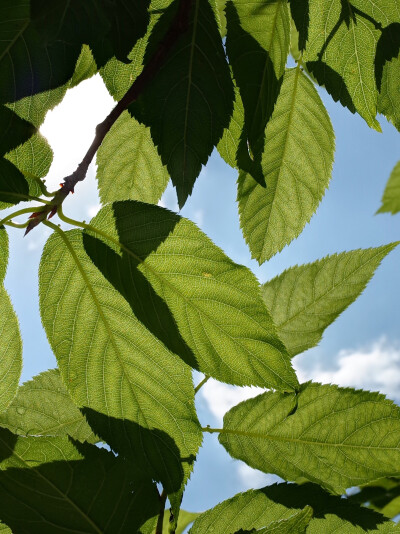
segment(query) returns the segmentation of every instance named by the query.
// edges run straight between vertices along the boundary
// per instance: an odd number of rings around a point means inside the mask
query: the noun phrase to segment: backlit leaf
[[[149,281],[156,293],[168,307],[183,339],[193,352],[193,357],[182,356],[191,366],[222,381],[239,385],[256,385],[290,391],[297,387],[297,380],[284,347],[275,333],[275,328],[260,295],[258,281],[246,267],[235,264],[197,228],[195,224],[163,208],[131,201],[126,201],[107,206],[99,212],[92,224],[122,244],[123,262],[131,264],[132,280],[130,289],[126,282],[119,289],[124,293],[137,292],[136,300],[150,311],[154,309],[148,288],[141,289],[141,281],[136,269]],[[110,279],[107,253],[103,252],[90,256],[98,268]],[[145,324],[150,322],[137,306],[136,314]]]
[[[287,480],[295,480],[302,477],[319,484],[336,493],[343,493],[348,487],[366,483],[381,477],[400,474],[400,408],[380,394],[360,390],[346,389],[331,385],[322,385],[310,382],[302,385],[299,394],[284,394],[276,392],[268,392],[238,404],[224,415],[224,428],[219,437],[220,441],[232,456],[242,460],[252,467],[268,473],[274,473]]]
[[[0,105],[0,123],[2,127],[0,134],[0,156],[2,156],[11,150],[19,146],[32,136],[35,132],[35,127],[28,122],[22,119],[7,107]]]
[[[7,233],[3,226],[0,229],[0,337],[1,341],[0,346],[0,413],[4,411],[13,399],[17,390],[22,366],[22,343],[17,319],[8,294],[4,288],[3,283],[7,268],[9,250]]]
[[[400,210],[400,160],[395,166],[390,176],[385,189],[382,199],[382,204],[377,213],[384,213],[386,212],[394,214],[398,213]]]
[[[131,109],[132,113],[143,123],[150,127],[153,140],[177,190],[179,206],[183,206],[187,198],[191,193],[196,179],[222,135],[224,129],[228,124],[232,110],[233,94],[233,86],[218,27],[212,8],[207,0],[194,0],[190,14],[189,28],[179,39],[168,55],[167,59]],[[159,19],[149,40],[145,61],[149,59],[156,49],[176,10],[177,2],[173,3]]]
[[[26,436],[30,435],[53,436],[64,436],[68,435],[77,440],[94,442],[99,441],[93,433],[82,414],[72,400],[61,379],[58,369],[52,369],[42,373],[20,386],[14,399],[6,411],[0,414],[0,426],[8,428],[14,433]]]
[[[239,145],[241,134],[244,124],[244,112],[239,90],[235,87],[235,98],[233,111],[229,126],[225,129],[222,137],[217,146],[217,149],[220,155],[228,165],[234,168],[238,168],[237,159],[237,152]]]
[[[125,111],[114,124],[101,146],[97,154],[97,176],[100,198],[103,204],[114,201],[128,199],[139,200],[149,203],[157,203],[161,197],[167,185],[169,177],[166,169],[163,165],[151,138],[150,130],[138,122]]]
[[[60,103],[64,97],[68,88],[73,87],[82,81],[92,76],[96,72],[97,68],[95,64],[90,50],[87,46],[83,46],[80,54],[75,65],[75,69],[72,74],[72,78],[63,85],[54,89],[44,91],[35,95],[25,97],[13,103],[7,104],[7,106],[14,111],[17,115],[33,124],[38,128],[44,120],[47,111],[52,109]]]
[[[29,186],[22,173],[11,163],[2,157],[0,160],[0,209],[4,209],[10,205],[17,204],[22,200],[26,200],[29,193]]]
[[[266,129],[265,142],[266,149],[262,158],[262,168],[266,183],[266,188],[261,187],[248,175],[242,172],[239,176],[238,187],[239,212],[243,234],[254,258],[261,264],[279,251],[294,238],[298,236],[315,211],[323,196],[330,179],[334,152],[334,134],[328,114],[318,94],[310,80],[298,68],[286,70],[281,90],[274,111]]]
[[[20,334],[18,321],[9,297],[2,284],[0,287],[0,336],[1,340],[0,349],[0,413],[4,411],[13,399],[17,390],[22,367],[22,343]]]
[[[53,234],[45,245],[39,272],[41,317],[49,340],[57,359],[63,379],[74,401],[83,411],[94,431],[121,455],[132,459],[139,476],[161,481],[175,507],[183,483],[187,480],[202,438],[194,407],[194,391],[190,370],[179,357],[167,350],[135,317],[126,301],[102,275],[87,256],[83,247],[81,231]]]
[[[368,125],[380,131],[380,125],[376,119],[378,94],[376,86],[374,62],[377,43],[381,33],[374,21],[364,15],[362,10],[356,10],[350,2],[338,0],[323,0],[319,2],[310,2],[309,7],[310,19],[308,41],[304,56],[307,66],[317,79],[320,85],[324,85],[335,100],[339,100],[352,111],[356,110],[366,121]]]
[[[361,293],[384,257],[397,245],[391,244],[377,248],[351,251],[333,255],[309,264],[292,267],[262,286],[262,296],[272,316],[280,336],[289,352],[293,356],[314,346],[319,342],[326,327],[330,325]]]
[[[184,510],[180,510],[178,524],[176,529],[175,534],[181,534],[185,531],[187,526],[193,522],[199,515],[199,513],[188,512]],[[169,510],[166,510],[164,514],[163,527],[163,534],[169,534],[170,516]]]
[[[385,64],[383,68],[381,90],[378,99],[378,111],[383,114],[393,123],[396,128],[400,131],[400,100],[399,96],[400,88],[400,54],[398,57]]]
[[[25,0],[2,0],[0,9],[0,103],[13,102],[21,98],[29,96],[58,87],[64,84],[71,78],[81,49],[81,45],[70,45],[61,40],[46,44],[30,20],[30,4]]]
[[[244,128],[241,136],[240,149],[237,156],[239,167],[251,173],[258,182],[264,184],[260,166],[261,155],[264,149],[264,135],[266,124],[272,113],[280,87],[281,80],[289,50],[290,32],[289,12],[287,2],[282,0],[275,0],[267,3],[260,1],[250,3],[244,1],[228,2],[226,7],[227,23],[227,30],[226,49],[236,82],[239,89],[244,108]]]
[[[4,279],[6,274],[9,256],[9,244],[8,235],[6,230],[3,225],[0,229],[0,284],[3,284]]]
[[[244,493],[240,493],[200,515],[190,530],[190,534],[230,534],[238,532],[263,532],[262,526],[273,524],[280,521],[293,521],[302,514],[309,522],[306,530],[307,534],[360,534],[366,532],[396,532],[396,525],[377,513],[351,503],[345,499],[331,495],[316,485],[307,483],[300,486],[293,484],[274,484],[258,490],[251,490]],[[310,513],[310,506],[313,512],[313,517],[307,518]]]
[[[22,438],[14,435],[5,429],[0,429],[0,517],[16,533],[45,534],[85,533],[102,534],[142,532],[142,525],[158,513],[159,503],[158,493],[154,485],[132,484],[133,473],[129,464],[112,453],[92,445],[75,443],[67,438]]]

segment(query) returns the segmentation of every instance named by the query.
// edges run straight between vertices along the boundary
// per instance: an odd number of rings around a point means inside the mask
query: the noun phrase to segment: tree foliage
[[[335,101],[379,131],[378,111],[399,129],[400,5],[397,0],[258,0],[250,4],[242,0],[87,0],[2,0],[0,14],[0,210],[8,209],[0,224],[0,530],[6,534],[74,532],[103,533],[180,534],[193,520],[192,534],[376,532],[385,533],[400,531],[392,520],[400,511],[400,408],[379,393],[308,382],[300,385],[290,358],[316,345],[329,325],[357,298],[395,243],[332,255],[307,265],[295,266],[261,286],[248,268],[234,263],[193,222],[157,205],[170,178],[175,187],[180,208],[187,202],[200,171],[215,147],[226,162],[238,171],[238,207],[241,227],[252,257],[263,264],[299,235],[322,201],[331,177],[335,143],[331,121],[318,92],[323,86]],[[39,271],[40,314],[58,366],[19,386],[23,350],[18,322],[3,283],[8,261],[8,226],[32,231],[41,223],[53,230],[44,248]],[[46,115],[71,88],[98,72],[117,104],[96,130],[95,139],[74,173],[64,178],[59,191],[48,193],[44,181],[52,160],[52,150],[38,130]],[[276,473],[287,482],[237,495],[200,515],[179,509],[204,433],[216,433],[229,454],[267,473]],[[234,407],[225,415],[223,428],[201,427],[195,410],[195,394],[209,377],[238,386],[259,386],[265,392]],[[78,188],[95,156],[102,209],[90,223],[73,220],[63,213],[63,201]],[[390,177],[379,212],[400,212],[399,163]],[[55,215],[74,228],[68,231],[48,220]],[[205,378],[195,389],[191,370],[203,373]],[[362,487],[356,496],[341,498],[350,486]],[[25,213],[29,220],[21,224],[12,220]],[[13,205],[34,200],[15,211]],[[172,508],[163,513],[167,497]]]

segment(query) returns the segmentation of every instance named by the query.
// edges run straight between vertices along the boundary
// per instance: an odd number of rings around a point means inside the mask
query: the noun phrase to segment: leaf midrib
[[[397,447],[366,446],[367,445],[356,445],[340,443],[314,441],[295,438],[285,437],[246,431],[234,430],[226,428],[220,429],[207,427],[202,429],[204,432],[226,434],[253,438],[258,439],[263,439],[271,441],[276,441],[294,443],[298,443],[308,445],[317,445],[323,447],[335,447],[340,448],[342,447],[351,449],[380,450],[391,450],[389,451],[397,450]]]

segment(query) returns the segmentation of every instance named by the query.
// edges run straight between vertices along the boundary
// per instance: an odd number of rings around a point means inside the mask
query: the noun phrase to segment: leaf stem
[[[160,496],[160,509],[155,534],[163,534],[163,523],[164,517],[165,505],[167,497],[167,493],[166,492],[164,488]]]
[[[37,211],[37,207],[32,207],[30,208],[25,208],[12,213],[7,216],[0,221],[0,226],[7,223],[12,219],[21,215],[29,213],[33,213]]]
[[[207,427],[203,427],[201,428],[202,432],[213,433],[223,433],[224,431],[224,429],[218,428],[210,428],[208,425]]]
[[[211,377],[206,375],[202,381],[196,386],[194,390],[194,394],[196,395],[197,393],[205,383],[209,380],[209,378]]]

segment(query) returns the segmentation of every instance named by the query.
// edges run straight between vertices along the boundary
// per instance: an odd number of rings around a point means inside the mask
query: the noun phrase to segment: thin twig
[[[203,380],[196,386],[194,390],[194,394],[196,395],[197,393],[205,383],[209,380],[210,376],[205,376]]]
[[[133,84],[102,123],[97,126],[95,137],[91,145],[83,159],[73,174],[65,178],[62,187],[55,195],[54,200],[61,201],[71,192],[73,193],[77,183],[85,178],[89,166],[93,159],[105,136],[118,118],[140,95],[160,69],[172,48],[178,40],[180,36],[186,32],[189,26],[189,18],[193,0],[180,0],[177,12],[169,28],[151,58]]]

